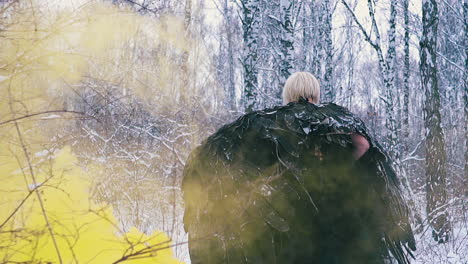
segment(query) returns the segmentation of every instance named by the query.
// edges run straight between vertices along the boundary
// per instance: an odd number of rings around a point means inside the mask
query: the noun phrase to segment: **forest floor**
[[[452,238],[446,243],[437,243],[433,238],[429,228],[425,229],[421,234],[416,235],[417,249],[415,253],[415,260],[411,263],[413,264],[468,264],[468,227],[465,220],[464,222],[458,222],[453,229]]]

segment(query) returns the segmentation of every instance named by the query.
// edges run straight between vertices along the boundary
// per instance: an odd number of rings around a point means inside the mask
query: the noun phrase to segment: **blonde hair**
[[[320,99],[320,86],[319,82],[311,73],[307,72],[296,72],[289,77],[286,82],[283,89],[282,97],[285,104],[297,101],[302,97],[306,99],[311,98],[314,103],[319,103]]]

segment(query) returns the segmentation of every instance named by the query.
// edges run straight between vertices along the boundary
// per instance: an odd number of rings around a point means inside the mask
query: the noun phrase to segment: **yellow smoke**
[[[58,250],[63,263],[113,263],[121,259],[127,259],[133,263],[181,263],[172,256],[171,241],[164,233],[156,232],[150,235],[146,235],[133,228],[127,233],[121,232],[110,208],[94,204],[90,199],[89,194],[91,180],[84,171],[76,165],[77,161],[67,147],[55,153],[38,153],[44,156],[43,161],[35,165],[34,169],[36,182],[32,180],[29,169],[19,167],[15,157],[3,158],[0,167],[0,179],[2,183],[0,201],[0,220],[2,225],[0,229],[0,260],[18,263],[58,263]],[[56,239],[57,248],[55,247],[52,236]],[[39,196],[43,205],[38,201]]]
[[[47,122],[60,119],[55,125],[66,125],[66,118],[74,118],[80,115],[75,113],[65,113],[67,95],[75,93],[84,77],[98,79],[106,83],[115,84],[149,103],[176,104],[180,95],[188,93],[188,87],[179,73],[182,64],[191,61],[190,54],[192,42],[186,35],[182,19],[168,16],[157,20],[146,18],[126,9],[117,9],[113,5],[91,1],[73,10],[54,10],[47,7],[44,1],[20,1],[6,8],[0,8],[0,182],[0,260],[6,262],[45,263],[71,263],[112,263],[120,259],[136,263],[179,263],[172,255],[171,242],[165,234],[158,232],[146,236],[134,228],[127,233],[121,231],[112,213],[112,209],[92,202],[89,191],[92,185],[92,171],[99,171],[99,166],[88,165],[86,173],[80,166],[68,147],[62,148],[54,135],[59,135]],[[189,54],[186,62],[180,61],[184,54]],[[40,131],[48,127],[46,134]]]
[[[195,40],[187,38],[182,18],[166,16],[157,20],[138,15],[129,10],[117,8],[110,4],[91,1],[77,9],[71,10],[52,11],[33,0],[33,4],[18,3],[16,9],[11,8],[2,11],[7,14],[0,21],[0,26],[5,29],[0,32],[0,89],[2,96],[0,100],[2,113],[14,112],[18,115],[28,111],[61,108],[62,104],[61,98],[57,96],[72,93],[68,87],[80,81],[84,76],[98,79],[108,83],[117,84],[124,89],[130,89],[132,93],[148,101],[170,104],[181,94],[187,93],[187,86],[181,79],[181,66],[190,68],[191,57],[184,62],[181,58],[184,53],[189,54]],[[144,51],[139,53],[134,50]]]

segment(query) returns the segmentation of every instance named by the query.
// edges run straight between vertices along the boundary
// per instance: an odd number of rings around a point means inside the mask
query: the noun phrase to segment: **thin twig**
[[[360,29],[364,36],[366,40],[373,48],[377,49],[377,45],[371,40],[370,36],[359,21],[353,11],[346,2],[345,0],[342,0],[343,5],[344,5],[351,15],[352,15],[353,19],[357,25]]]
[[[47,212],[46,212],[43,200],[41,195],[37,187],[34,192],[35,192],[40,205],[41,211],[45,221],[48,230],[54,245],[57,255],[60,264],[63,264],[62,258],[60,252],[52,227],[48,218]],[[27,162],[31,177],[34,186],[38,186],[37,182],[31,161],[24,141],[17,120],[13,120],[14,123],[21,147],[25,156]],[[11,91],[11,80],[8,87],[9,99],[9,105],[11,113],[15,113],[12,102],[13,102],[13,99]]]
[[[36,187],[27,194],[25,198],[23,198],[21,202],[19,204],[12,212],[0,225],[0,231],[4,226],[16,213],[22,206],[26,201],[34,192],[37,188],[38,187]]]
[[[17,121],[35,116],[40,115],[54,113],[71,113],[89,116],[85,114],[86,113],[81,112],[66,110],[48,110],[50,111],[46,111],[35,113],[34,113],[19,117],[4,121],[0,122],[0,126],[3,125],[13,122],[17,122]],[[90,117],[95,118],[91,116],[90,116]]]
[[[451,65],[455,67],[462,72],[466,71],[465,70],[463,67],[452,61],[443,54],[441,52],[437,52],[438,57],[439,56],[447,62],[451,64]]]
[[[39,202],[42,213],[53,242],[59,261],[59,263],[63,263],[56,239],[51,225],[43,202],[42,197],[36,187],[35,192],[36,194]],[[28,164],[28,166],[34,186],[37,186],[37,183],[32,165],[30,159],[28,152],[24,143],[20,129],[18,124],[15,120],[14,122],[15,126],[19,140]]]

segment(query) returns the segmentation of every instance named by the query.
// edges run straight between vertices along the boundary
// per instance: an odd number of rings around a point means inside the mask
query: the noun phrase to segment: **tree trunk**
[[[464,18],[465,25],[464,29],[464,33],[465,37],[464,36],[465,57],[464,80],[464,92],[463,96],[464,106],[464,115],[465,125],[464,129],[465,139],[465,149],[464,154],[465,152],[464,160],[465,164],[464,165],[464,176],[465,181],[468,181],[468,45],[467,41],[468,37],[468,3],[466,0],[463,4]]]
[[[311,40],[309,44],[311,45],[310,61],[311,65],[310,66],[312,73],[316,76],[319,81],[322,81],[322,77],[323,73],[322,69],[323,55],[322,41],[323,37],[322,22],[322,16],[320,8],[316,1],[310,1],[309,6],[310,14],[312,22],[309,29],[308,29]]]
[[[281,97],[282,89],[287,79],[292,73],[294,61],[294,35],[292,22],[292,18],[291,11],[292,13],[293,2],[289,0],[280,0],[281,27],[281,53],[280,58],[279,77],[279,86],[277,89],[276,98],[280,99]]]
[[[258,59],[258,46],[259,22],[260,0],[242,0],[240,1],[242,8],[242,25],[243,31],[244,51],[242,55],[242,61],[244,73],[244,96],[243,101],[246,112],[250,112],[256,109],[258,88],[258,67],[257,63]]]
[[[371,33],[375,33],[375,40],[372,40],[371,35],[367,33],[367,32],[359,21],[354,12],[349,6],[345,0],[341,1],[350,13],[367,41],[377,53],[379,71],[380,71],[385,88],[382,99],[384,103],[387,116],[385,124],[387,132],[387,142],[386,146],[390,155],[395,161],[396,164],[400,164],[400,152],[395,114],[397,113],[394,102],[395,78],[395,63],[396,51],[395,47],[396,43],[396,8],[397,0],[391,0],[391,11],[389,23],[388,37],[389,39],[387,58],[384,58],[383,52],[381,46],[381,39],[376,20],[375,7],[375,0],[368,0],[368,4],[369,16],[372,22]]]
[[[397,164],[400,160],[400,152],[397,127],[396,122],[396,116],[397,112],[395,108],[395,80],[396,72],[395,68],[396,50],[396,0],[391,0],[390,13],[388,37],[389,39],[386,63],[384,63],[386,67],[384,81],[386,88],[385,93],[385,103],[387,115],[386,123],[387,137],[389,140],[389,152]]]
[[[323,3],[322,13],[323,17],[323,22],[322,26],[323,34],[322,33],[324,44],[323,42],[322,48],[325,55],[325,71],[322,84],[323,90],[323,95],[324,102],[330,102],[334,101],[335,93],[333,89],[333,52],[332,29],[332,16],[330,4],[330,0],[324,0]]]
[[[409,135],[409,88],[410,66],[410,54],[409,45],[410,41],[409,34],[409,14],[408,12],[409,0],[405,0],[403,3],[404,7],[404,31],[405,29],[404,38],[404,59],[403,88],[404,95],[403,102],[403,117],[402,115],[403,123],[403,136],[405,151],[408,151],[407,147]]]
[[[190,103],[189,100],[188,95],[190,92],[190,85],[191,81],[190,78],[189,55],[190,57],[189,51],[185,50],[182,55],[182,63],[181,67],[182,75],[182,84],[183,86],[180,93],[180,105],[186,105]],[[190,37],[190,26],[192,18],[192,0],[185,0],[184,17],[184,23],[185,33],[188,38]]]
[[[227,45],[227,52],[226,56],[227,56],[228,77],[227,84],[225,84],[225,88],[226,104],[228,108],[232,110],[236,109],[235,81],[235,63],[234,59],[233,28],[232,10],[228,7],[228,0],[223,0],[223,10],[225,17],[225,28],[227,39],[226,37]]]
[[[426,210],[429,222],[433,229],[433,238],[440,243],[444,243],[448,240],[450,233],[450,227],[449,216],[447,211],[446,168],[446,154],[443,130],[441,127],[440,102],[440,96],[437,73],[437,45],[438,13],[437,2],[434,0],[423,0],[422,5],[422,18],[423,32],[420,44],[420,58],[421,62],[420,67],[422,82],[422,87],[425,91],[424,114],[424,120],[426,132],[426,142],[425,146],[426,154]]]

